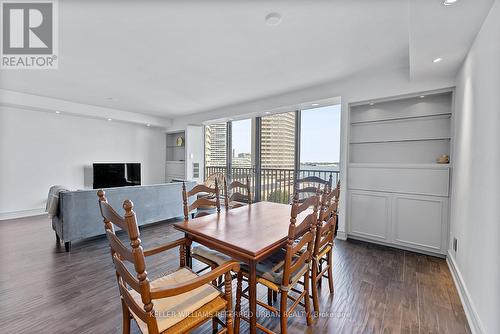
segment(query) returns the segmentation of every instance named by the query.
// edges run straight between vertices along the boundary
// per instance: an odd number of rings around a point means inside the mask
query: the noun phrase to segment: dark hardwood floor
[[[0,221],[0,333],[121,333],[121,312],[114,271],[108,249],[107,240],[103,237],[74,243],[71,253],[65,253],[64,246],[57,247],[49,219],[46,216]],[[337,240],[334,259],[335,296],[329,295],[325,279],[320,300],[321,315],[310,328],[306,326],[305,317],[299,315],[289,320],[289,333],[470,333],[461,303],[445,261],[437,258],[360,242]],[[170,223],[165,222],[141,228],[141,238],[146,248],[177,238],[181,235],[173,229]],[[172,270],[178,265],[177,254],[174,250],[163,256],[156,256],[147,263],[149,275],[152,279]],[[279,319],[267,318],[259,321],[279,332]],[[212,324],[208,324],[196,333],[210,333]],[[260,299],[265,300],[266,291],[262,289],[259,293]],[[248,327],[243,323],[241,332],[246,333]],[[134,324],[133,333],[139,333]]]

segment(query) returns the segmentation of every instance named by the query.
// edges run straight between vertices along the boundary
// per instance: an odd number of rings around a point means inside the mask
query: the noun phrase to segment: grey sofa
[[[133,202],[139,225],[144,225],[172,218],[183,216],[182,191],[182,182],[176,182],[165,184],[111,188],[104,189],[108,201],[118,213],[123,214],[122,204],[127,198]],[[68,252],[70,250],[72,241],[96,236],[104,234],[104,227],[98,204],[97,190],[80,190],[76,191],[66,191],[59,194],[58,214],[52,218],[52,225],[58,242],[63,241]],[[195,186],[195,181],[186,181],[186,186],[188,190]]]

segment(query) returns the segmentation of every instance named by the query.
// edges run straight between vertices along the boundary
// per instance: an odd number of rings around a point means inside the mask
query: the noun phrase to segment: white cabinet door
[[[368,192],[350,191],[350,206],[349,210],[350,216],[350,233],[369,238],[381,240],[387,240],[389,232],[390,220],[390,198],[387,194],[372,193]]]
[[[386,244],[408,247],[412,249],[444,254],[446,254],[448,217],[448,198],[435,196],[415,195],[369,191],[349,190],[348,217],[348,232],[350,236],[377,241]]]
[[[393,233],[394,243],[424,249],[431,251],[438,252],[443,251],[446,245],[445,239],[446,233],[448,199],[440,197],[400,195],[396,194],[393,198]]]

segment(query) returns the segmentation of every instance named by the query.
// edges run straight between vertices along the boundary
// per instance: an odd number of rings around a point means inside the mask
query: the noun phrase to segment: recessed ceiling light
[[[444,59],[440,58],[437,58],[433,60],[434,63],[438,63],[442,61]]]
[[[56,114],[60,114],[62,112],[58,111],[55,111]]]
[[[369,105],[372,106],[376,103],[373,102],[370,102]]]
[[[270,114],[271,112],[270,111],[266,111],[265,114]]]
[[[265,22],[269,25],[273,26],[277,25],[281,22],[282,18],[280,14],[275,12],[273,12],[266,15],[265,20]]]
[[[107,121],[112,121],[112,119],[110,118],[108,118]]]
[[[454,4],[458,1],[456,0],[445,0],[441,3],[445,6],[449,6]]]
[[[312,106],[319,106],[319,104],[317,103],[312,103]]]
[[[425,95],[421,95],[420,98],[425,98]]]
[[[147,127],[151,127],[151,124],[149,123],[146,124]]]

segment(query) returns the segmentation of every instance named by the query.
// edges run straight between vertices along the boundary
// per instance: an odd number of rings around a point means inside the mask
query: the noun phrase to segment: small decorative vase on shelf
[[[179,146],[183,146],[184,144],[184,138],[182,136],[178,136],[180,137],[177,137],[176,141],[176,145]]]
[[[437,163],[440,164],[448,164],[449,162],[449,156],[445,154],[443,155],[442,155],[437,159]]]

